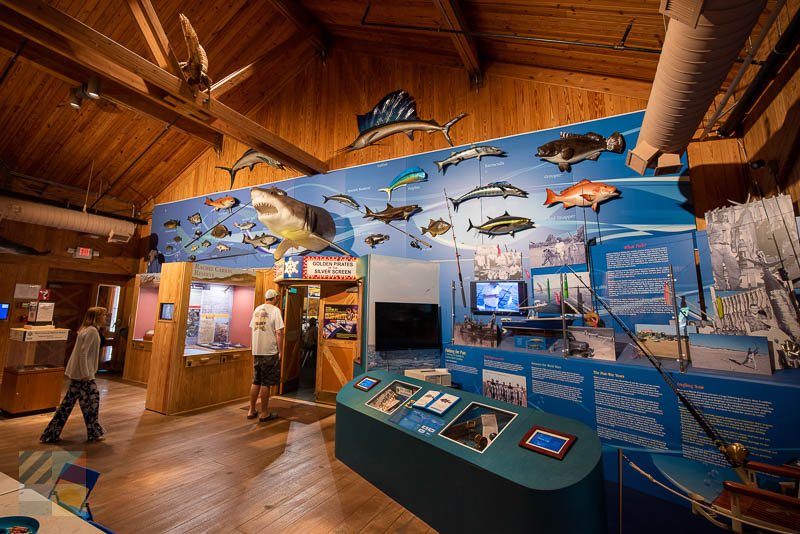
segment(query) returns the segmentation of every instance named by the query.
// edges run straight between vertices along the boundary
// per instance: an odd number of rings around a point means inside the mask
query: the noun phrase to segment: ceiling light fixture
[[[99,77],[93,75],[88,78],[88,83],[73,87],[70,90],[69,103],[72,108],[77,109],[81,109],[82,100],[87,98],[92,99],[100,99],[101,82]]]
[[[93,75],[89,77],[87,84],[83,87],[86,95],[87,96],[92,99],[99,99],[100,97],[101,83],[100,79],[96,76]]]
[[[74,87],[70,89],[69,98],[69,105],[74,109],[81,109],[81,102],[82,98],[79,94],[81,87]]]

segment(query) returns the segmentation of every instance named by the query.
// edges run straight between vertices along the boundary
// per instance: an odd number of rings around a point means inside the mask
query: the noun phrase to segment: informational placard
[[[233,297],[234,287],[230,285],[193,282],[191,287],[189,307],[187,320],[186,341],[187,346],[198,344],[225,343],[230,342],[230,324],[233,306]]]
[[[18,328],[11,328],[9,334],[9,340],[30,342],[41,341],[64,341],[68,339],[70,331],[71,330],[58,328],[48,329],[30,330]]]
[[[302,278],[307,279],[334,280],[353,280],[357,279],[357,267],[356,262],[357,258],[353,257],[303,257],[303,263]]]
[[[323,317],[323,330],[322,334],[324,339],[340,339],[353,340],[357,339],[358,311],[358,305],[327,304],[324,308]]]
[[[445,420],[427,413],[417,410],[412,409],[407,406],[404,406],[389,418],[390,421],[402,427],[425,437],[429,437],[437,433],[444,425]]]
[[[15,286],[14,299],[37,299],[41,286],[37,284],[16,284]]]

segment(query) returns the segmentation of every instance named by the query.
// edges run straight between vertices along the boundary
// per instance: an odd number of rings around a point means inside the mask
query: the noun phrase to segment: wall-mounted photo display
[[[755,336],[705,334],[689,334],[689,342],[693,367],[753,374],[772,375],[772,368],[767,337]]]
[[[500,245],[495,244],[493,245],[477,245],[474,258],[474,276],[476,280],[523,280],[522,255],[520,251],[505,247],[501,248]]]
[[[476,402],[471,402],[463,411],[440,432],[440,436],[480,453],[485,452],[508,425],[518,414]]]
[[[365,405],[387,414],[392,413],[417,392],[421,389],[419,386],[395,380],[380,392],[369,400]]]

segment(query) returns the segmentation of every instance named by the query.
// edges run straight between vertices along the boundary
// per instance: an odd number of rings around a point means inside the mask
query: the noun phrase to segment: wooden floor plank
[[[174,534],[188,532],[294,533],[373,534],[388,532],[427,532],[426,525],[334,457],[335,415],[310,424],[285,421],[259,423],[247,419],[239,401],[179,416],[166,416],[144,410],[145,387],[112,377],[102,376],[97,381],[101,396],[100,421],[106,431],[106,440],[88,444],[80,411],[76,406],[57,445],[42,445],[37,440],[53,413],[0,419],[0,471],[18,478],[18,453],[23,450],[86,451],[86,465],[102,473],[90,499],[96,521],[119,533],[144,531]]]

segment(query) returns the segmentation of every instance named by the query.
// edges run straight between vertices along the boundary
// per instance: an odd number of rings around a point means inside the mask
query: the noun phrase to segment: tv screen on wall
[[[379,351],[411,349],[438,349],[441,345],[439,310],[438,304],[405,303],[375,302],[375,349]]]
[[[525,312],[520,310],[520,306],[526,302],[526,283],[522,281],[472,281],[470,290],[472,314],[521,315]]]

